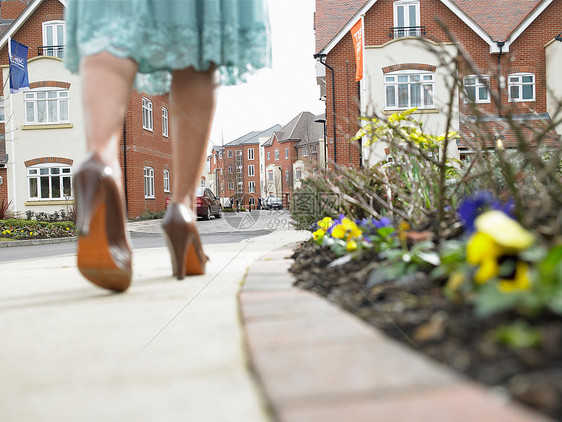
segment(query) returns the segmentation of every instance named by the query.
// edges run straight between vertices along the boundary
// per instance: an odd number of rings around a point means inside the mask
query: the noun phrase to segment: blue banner
[[[22,90],[29,89],[29,82],[27,64],[28,47],[10,38],[10,93],[14,94]]]

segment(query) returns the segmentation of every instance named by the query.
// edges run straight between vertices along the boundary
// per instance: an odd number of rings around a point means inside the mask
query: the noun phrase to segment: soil
[[[542,315],[529,322],[530,326],[538,330],[542,340],[539,347],[515,348],[500,344],[492,334],[498,326],[513,323],[517,317],[511,313],[483,318],[476,317],[471,307],[463,303],[455,303],[444,296],[442,286],[430,281],[423,272],[405,280],[379,284],[369,289],[365,286],[370,272],[377,264],[376,253],[366,253],[358,258],[339,266],[327,267],[336,257],[332,252],[309,241],[297,247],[293,257],[295,261],[290,270],[296,277],[295,285],[323,296],[394,338],[484,384],[501,389],[520,402],[562,421],[562,318],[553,314]]]

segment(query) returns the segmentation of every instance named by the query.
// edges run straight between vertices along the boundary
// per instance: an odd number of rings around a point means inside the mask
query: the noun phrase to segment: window
[[[433,98],[434,84],[434,73],[423,73],[408,71],[404,71],[385,75],[385,100],[387,109],[406,109],[415,107],[424,108],[430,108],[434,106]]]
[[[249,205],[253,205],[251,206],[255,205],[255,199],[256,198],[253,197],[249,198]]]
[[[163,136],[168,137],[168,111],[164,106],[162,109],[162,132]],[[221,158],[220,155],[219,158]]]
[[[274,175],[273,171],[269,171],[268,174],[268,181],[271,182],[274,180]]]
[[[237,158],[238,156],[242,156],[242,150],[236,150],[236,154]]]
[[[267,160],[270,160],[270,152],[267,152]]]
[[[233,189],[234,191],[234,182],[228,182],[228,189],[232,191]]]
[[[43,23],[43,46],[42,50],[43,55],[51,56],[61,58],[63,57],[63,52],[65,41],[64,37],[65,35],[65,21],[49,21]]]
[[[279,149],[277,149],[273,152],[275,153],[274,157],[275,155],[275,160],[279,160]]]
[[[223,158],[223,154],[222,151],[219,151],[218,154],[218,158],[221,159]]]
[[[163,173],[163,184],[164,192],[170,192],[170,175],[169,170],[164,170]],[[201,181],[201,186],[205,186],[205,179],[202,178]]]
[[[286,159],[289,158],[289,148],[285,148],[285,157]]]
[[[152,103],[149,99],[145,98],[142,98],[142,119],[143,129],[144,129],[152,131],[153,129],[153,110]]]
[[[0,97],[0,123],[6,122],[5,121],[5,114],[4,101],[4,97]]]
[[[249,181],[248,184],[248,192],[251,193],[255,193],[255,182],[253,181]]]
[[[306,145],[304,147],[303,145],[302,152],[302,156],[304,157],[308,155],[308,149]]]
[[[145,198],[155,198],[154,179],[154,169],[151,167],[144,167],[144,190]]]
[[[471,76],[466,76],[463,80],[464,91],[466,97],[464,102],[485,103],[489,103],[490,101],[489,88],[490,84],[490,80],[489,76],[469,75]]]
[[[238,193],[243,193],[243,182],[241,181],[239,182],[238,183],[238,190],[237,188]]]
[[[297,168],[295,172],[295,178],[296,180],[300,180],[302,176],[302,172],[300,168]]]
[[[67,165],[50,163],[33,166],[27,169],[28,189],[28,196],[30,200],[57,200],[67,199],[72,197],[72,180],[71,167]]]
[[[240,165],[238,166],[237,167],[237,173],[242,174],[243,172],[243,167],[244,166]]]
[[[394,38],[409,36],[421,36],[419,1],[415,0],[402,0],[394,2],[394,26],[393,31]]]
[[[289,170],[286,170],[285,173],[285,179],[288,183],[290,175]]]
[[[228,174],[232,174],[234,173],[233,168],[232,166],[228,166],[227,174],[228,172]]]
[[[530,73],[521,73],[519,74],[509,74],[508,81],[509,102],[535,101],[535,75]]]
[[[310,144],[310,153],[313,154],[317,154],[317,146],[316,144],[312,144],[311,146]]]
[[[205,187],[206,181],[204,177],[202,177],[201,180],[200,185],[201,187]],[[168,177],[169,179],[169,175],[168,173]]]
[[[254,150],[255,149],[252,148],[248,149],[248,160],[254,160]]]
[[[49,90],[36,90],[38,91],[25,92],[24,96],[25,108],[25,122],[28,124],[52,124],[69,122],[69,92],[66,90],[57,91]]]
[[[224,190],[224,182],[221,182],[220,187],[220,192],[223,192]]]
[[[231,150],[230,149],[227,153],[227,157],[229,158],[233,158],[233,151]]]
[[[248,176],[254,176],[255,174],[255,166],[253,165],[249,165],[248,168]]]

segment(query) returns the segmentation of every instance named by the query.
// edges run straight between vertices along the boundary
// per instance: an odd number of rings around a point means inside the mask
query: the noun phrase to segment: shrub
[[[56,222],[52,223],[35,221],[11,219],[0,220],[0,237],[12,239],[35,239],[48,238],[71,237],[76,235],[76,230],[73,222]]]

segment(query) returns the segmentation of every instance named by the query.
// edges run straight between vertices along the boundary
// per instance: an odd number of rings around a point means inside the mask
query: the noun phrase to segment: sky
[[[268,0],[269,6],[272,41],[272,68],[261,70],[249,78],[247,84],[231,87],[220,87],[218,95],[218,103],[210,139],[209,148],[214,144],[221,145],[221,140],[227,143],[252,131],[264,130],[276,124],[284,125],[302,111],[309,111],[316,115],[325,112],[325,103],[319,100],[320,92],[316,82],[315,61],[313,57],[315,46],[313,23],[315,0]]]

